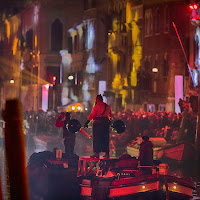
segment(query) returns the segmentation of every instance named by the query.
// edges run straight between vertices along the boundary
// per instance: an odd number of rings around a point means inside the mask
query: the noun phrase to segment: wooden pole
[[[21,103],[18,99],[15,99],[11,100],[7,100],[6,103],[5,110],[3,114],[4,119],[6,123],[5,126],[5,150],[6,154],[7,168],[10,190],[10,200],[29,200],[28,181],[28,175],[26,167],[25,154],[25,142],[22,123],[23,124],[22,108]]]

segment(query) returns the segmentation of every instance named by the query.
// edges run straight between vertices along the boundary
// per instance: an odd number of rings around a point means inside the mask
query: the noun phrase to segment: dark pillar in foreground
[[[21,103],[18,99],[14,99],[12,100],[8,100],[6,103],[5,111],[3,115],[5,122],[6,122],[5,127],[5,145],[7,165],[7,169],[10,188],[10,199],[13,200],[27,200],[29,199],[28,184],[28,179],[26,166],[25,159],[25,142],[23,130],[23,123],[22,108]]]

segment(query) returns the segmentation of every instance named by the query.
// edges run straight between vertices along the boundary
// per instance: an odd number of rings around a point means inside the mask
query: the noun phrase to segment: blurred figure
[[[69,122],[70,118],[70,113],[68,112],[64,113],[61,113],[59,117],[56,119],[55,126],[58,127],[63,127],[63,134],[64,142],[65,152],[66,158],[72,158],[75,154],[74,155],[75,138],[75,133],[70,132],[67,127],[67,123]]]
[[[180,108],[182,114],[183,110],[183,101],[184,103],[183,99],[179,98],[179,100],[178,104]]]
[[[153,165],[153,144],[150,140],[149,142],[149,137],[147,136],[143,136],[142,139],[142,143],[140,144],[139,155],[138,160],[140,161],[140,165],[143,166],[149,166]]]

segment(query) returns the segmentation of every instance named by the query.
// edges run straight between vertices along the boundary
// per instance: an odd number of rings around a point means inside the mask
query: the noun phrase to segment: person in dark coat
[[[153,165],[153,144],[150,140],[149,142],[149,137],[147,136],[143,136],[142,139],[143,140],[141,144],[140,143],[139,155],[138,160],[140,161],[140,165],[143,166],[149,166]]]
[[[64,113],[61,113],[59,117],[56,119],[55,126],[58,127],[62,127],[63,129],[63,136],[64,140],[65,154],[66,158],[72,158],[75,154],[74,155],[75,138],[75,133],[70,132],[67,127],[67,123],[69,122],[70,118],[70,113],[68,112]]]
[[[99,153],[101,152],[105,152],[104,158],[105,157],[109,157],[109,130],[110,120],[112,116],[111,110],[110,106],[103,102],[103,98],[101,95],[97,95],[96,98],[95,106],[93,108],[89,116],[87,121],[84,126],[85,128],[88,127],[88,123],[92,120],[93,120],[93,150],[95,154],[92,156],[91,157],[95,158],[99,158]]]

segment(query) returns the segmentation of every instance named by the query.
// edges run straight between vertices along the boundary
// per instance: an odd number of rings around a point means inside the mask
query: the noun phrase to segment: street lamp
[[[158,72],[158,68],[157,67],[153,67],[152,70],[152,72],[157,73]]]
[[[14,80],[12,78],[10,81],[10,84],[14,84]]]
[[[68,81],[69,79],[70,81],[74,79],[74,76],[73,75],[69,75],[68,77]]]

